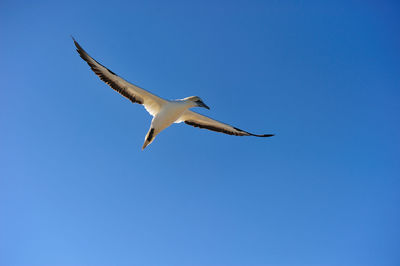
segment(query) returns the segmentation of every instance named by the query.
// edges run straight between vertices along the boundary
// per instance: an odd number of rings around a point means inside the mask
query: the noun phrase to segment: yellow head
[[[201,98],[197,96],[189,96],[191,97],[184,98],[184,100],[192,102],[196,105],[195,106],[199,107],[203,107],[207,109],[211,109],[201,100]]]

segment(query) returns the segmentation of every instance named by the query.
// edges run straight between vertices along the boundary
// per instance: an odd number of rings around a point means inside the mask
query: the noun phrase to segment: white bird
[[[188,109],[194,107],[202,107],[210,109],[199,97],[193,96],[182,99],[174,100],[167,100],[157,96],[123,79],[110,70],[99,63],[90,56],[76,41],[72,36],[74,43],[81,58],[86,61],[89,66],[100,79],[106,83],[113,89],[134,103],[142,104],[145,108],[153,117],[149,131],[146,135],[142,150],[146,148],[155,138],[160,132],[174,123],[179,123],[184,122],[189,125],[196,127],[203,128],[231,135],[242,136],[271,137],[274,134],[265,134],[261,135],[253,134],[224,123],[217,121]]]

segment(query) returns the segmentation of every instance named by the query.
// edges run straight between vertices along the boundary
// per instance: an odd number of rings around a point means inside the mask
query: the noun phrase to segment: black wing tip
[[[258,135],[260,134],[255,134],[239,129],[240,128],[233,127],[235,130],[246,133],[248,137],[249,136],[262,137],[271,137],[276,135],[274,134],[264,134]],[[244,136],[246,136],[245,134]]]
[[[276,135],[274,134],[262,134],[258,135],[260,134],[255,134],[247,132],[246,133],[250,134],[248,136],[263,137],[271,137]]]
[[[86,51],[84,51],[84,50],[75,39],[71,34],[71,37],[77,49],[78,53],[82,54],[80,53],[82,52],[86,53]]]
[[[78,52],[82,59],[84,59],[90,66],[89,61],[90,59],[94,61],[98,64],[106,69],[113,75],[118,76],[117,74],[112,71],[108,68],[104,66],[98,62],[94,59],[90,57],[87,53],[79,44],[74,38],[71,34],[71,38],[72,38],[77,49],[76,51]]]
[[[274,134],[265,134],[259,135],[251,134],[258,137],[271,137],[276,135]]]
[[[79,45],[76,40],[73,36],[74,35],[70,35],[70,36],[72,39],[75,45]]]

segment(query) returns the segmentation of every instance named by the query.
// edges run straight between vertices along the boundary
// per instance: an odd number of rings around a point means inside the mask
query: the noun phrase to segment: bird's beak
[[[207,109],[210,109],[205,103],[201,101],[197,101],[196,103],[197,103],[199,107],[203,107]]]

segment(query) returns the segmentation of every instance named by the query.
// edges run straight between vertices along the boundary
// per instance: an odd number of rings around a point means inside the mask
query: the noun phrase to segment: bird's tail
[[[155,136],[154,132],[154,128],[150,128],[150,129],[146,135],[144,144],[143,145],[142,150],[143,150],[154,140]]]

